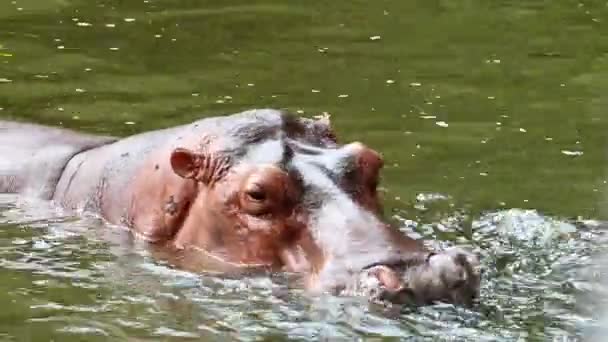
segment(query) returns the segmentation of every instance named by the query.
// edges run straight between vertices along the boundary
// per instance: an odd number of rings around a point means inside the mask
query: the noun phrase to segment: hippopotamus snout
[[[412,255],[405,259],[400,258],[384,262],[374,263],[365,267],[359,274],[352,289],[345,293],[367,296],[371,301],[388,302],[396,304],[405,304],[424,305],[442,302],[471,307],[479,300],[481,274],[479,257],[471,252],[458,248],[450,248],[437,253],[433,252]]]

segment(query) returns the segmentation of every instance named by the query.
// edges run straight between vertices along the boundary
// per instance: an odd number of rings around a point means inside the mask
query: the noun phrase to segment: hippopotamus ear
[[[183,148],[176,148],[171,154],[170,161],[173,171],[182,178],[191,179],[210,185],[222,178],[230,166],[228,157],[212,154],[206,154],[195,152],[191,150]]]

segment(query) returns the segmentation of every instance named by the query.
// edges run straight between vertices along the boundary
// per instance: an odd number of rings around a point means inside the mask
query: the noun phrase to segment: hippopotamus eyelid
[[[261,202],[265,200],[266,198],[266,194],[260,186],[255,185],[250,189],[245,190],[246,195],[252,200],[254,201]]]

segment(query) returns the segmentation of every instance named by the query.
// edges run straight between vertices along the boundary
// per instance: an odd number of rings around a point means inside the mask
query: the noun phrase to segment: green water
[[[605,1],[460,1],[438,0],[398,1],[248,1],[158,0],[136,1],[4,0],[0,2],[0,117],[69,127],[85,131],[121,136],[188,122],[198,118],[263,107],[284,108],[310,116],[328,111],[341,141],[359,140],[379,150],[387,160],[382,180],[387,217],[414,219],[421,235],[453,242],[470,235],[485,212],[498,213],[510,208],[529,208],[554,218],[606,219],[606,130],[608,126],[608,7]],[[130,275],[129,266],[155,264],[140,253],[129,258],[130,247],[101,240],[63,240],[58,246],[36,249],[36,242],[52,229],[68,229],[71,223],[45,213],[41,229],[32,228],[26,209],[7,203],[3,210],[21,218],[8,220],[0,210],[1,289],[0,302],[10,309],[0,314],[0,332],[19,340],[65,340],[108,335],[114,338],[181,338],[222,335],[217,331],[231,331],[230,338],[254,338],[256,331],[265,336],[310,336],[293,327],[299,322],[309,322],[304,331],[319,335],[370,336],[386,335],[421,336],[438,329],[421,315],[377,318],[363,327],[338,321],[321,326],[323,308],[304,313],[307,300],[297,297],[281,304],[288,309],[246,312],[252,308],[242,298],[254,296],[261,307],[269,306],[265,285],[242,296],[224,295],[208,306],[206,292],[191,294],[195,287],[166,285],[170,290],[159,290],[157,270],[146,276]],[[522,236],[520,231],[505,235],[484,231],[473,243],[487,254],[495,281],[485,287],[488,304],[477,318],[453,318],[449,322],[460,322],[458,336],[537,339],[580,335],[579,323],[598,315],[596,309],[575,308],[577,291],[588,294],[589,288],[572,290],[558,281],[572,276],[555,269],[558,258],[577,256],[564,262],[569,270],[580,263],[592,268],[588,257],[602,249],[595,244],[604,230],[587,226],[582,234],[542,253],[525,243],[513,246],[510,238]],[[179,291],[160,305],[155,295],[126,286],[118,290],[108,272],[95,273],[95,263],[112,265],[130,281],[156,285],[152,291]],[[24,257],[37,252],[42,266],[70,264],[73,273],[86,272],[81,284],[71,273],[43,273]],[[60,330],[69,322],[78,327],[78,316],[100,318],[90,329]],[[448,200],[422,205],[415,197],[428,192],[449,196]],[[508,287],[514,284],[527,289],[520,302]],[[558,313],[547,309],[546,300],[564,300]],[[431,232],[427,226],[447,221],[447,232]],[[142,301],[124,299],[124,291],[134,291]],[[224,327],[232,323],[248,331],[240,334]],[[518,270],[536,284],[532,286],[516,276]],[[57,305],[42,310],[29,301]],[[539,265],[512,266],[529,258]],[[533,226],[537,224],[524,214],[513,214]],[[189,334],[170,333],[169,327]],[[427,319],[444,320],[431,313]],[[76,251],[67,256],[61,250]]]

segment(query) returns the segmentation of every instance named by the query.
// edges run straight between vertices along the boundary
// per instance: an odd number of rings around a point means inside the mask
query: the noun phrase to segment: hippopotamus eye
[[[249,199],[254,201],[261,202],[265,200],[266,198],[266,193],[261,187],[257,186],[256,186],[249,189],[245,190],[245,194],[249,197]]]

